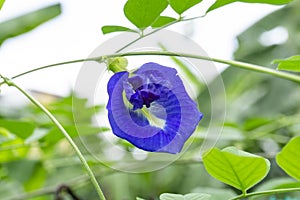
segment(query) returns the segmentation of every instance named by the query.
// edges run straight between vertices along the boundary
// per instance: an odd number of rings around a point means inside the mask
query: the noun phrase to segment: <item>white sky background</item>
[[[9,77],[33,68],[58,62],[81,58],[85,58],[98,46],[104,41],[116,34],[102,35],[101,28],[104,25],[121,25],[135,28],[125,17],[123,13],[123,6],[127,0],[89,0],[81,1],[61,0],[62,8],[62,15],[30,32],[6,41],[0,48],[0,73]],[[225,59],[230,59],[235,48],[235,37],[246,28],[265,15],[281,7],[261,4],[251,4],[235,3],[209,13],[206,17],[193,22],[195,29],[192,39],[196,41],[210,56]],[[59,95],[65,95],[69,93],[75,80],[81,64],[72,64],[58,67],[34,73],[17,79],[18,83],[27,89],[33,89],[47,92]],[[53,0],[28,0],[24,1],[16,0],[7,0],[0,12],[0,22],[27,12],[58,2]],[[181,33],[188,34],[188,23],[173,26],[168,29]],[[184,14],[191,17],[203,14],[203,10],[201,6],[197,6]],[[3,94],[9,94],[10,90],[6,88]],[[176,17],[176,14],[170,12],[172,16]]]

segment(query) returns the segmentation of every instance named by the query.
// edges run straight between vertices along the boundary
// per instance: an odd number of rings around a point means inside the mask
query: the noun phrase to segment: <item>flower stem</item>
[[[276,194],[283,193],[291,192],[300,191],[300,188],[286,188],[282,189],[278,189],[262,191],[255,192],[243,194],[240,195],[230,199],[231,200],[238,200],[243,198],[252,197],[250,196],[266,195]]]
[[[24,95],[35,105],[45,113],[57,127],[63,134],[73,148],[75,152],[79,158],[82,164],[86,170],[91,180],[91,181],[95,188],[101,200],[106,200],[106,199],[92,171],[84,157],[78,147],[63,127],[55,117],[38,101],[32,96],[20,87],[10,80],[0,75],[0,76],[8,86],[11,86],[16,88],[17,89]]]

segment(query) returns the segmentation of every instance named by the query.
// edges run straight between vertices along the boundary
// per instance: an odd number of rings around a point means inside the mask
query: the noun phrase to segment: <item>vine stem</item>
[[[107,57],[112,57],[129,56],[150,55],[171,56],[184,57],[188,58],[192,58],[211,61],[226,64],[232,66],[249,70],[263,73],[268,74],[282,78],[290,80],[295,82],[300,83],[300,76],[285,72],[280,71],[265,67],[257,65],[241,62],[240,61],[228,60],[221,59],[198,55],[182,53],[177,52],[159,51],[147,51],[143,52],[131,52],[119,54],[115,54],[107,55]]]
[[[233,198],[229,199],[232,200],[238,200],[243,198],[252,197],[250,196],[266,195],[276,194],[290,192],[300,191],[300,188],[286,188],[282,189],[278,189],[263,191],[254,192],[250,193],[242,194]]]
[[[0,76],[8,86],[10,86],[14,87],[18,90],[24,95],[36,106],[44,112],[57,127],[63,134],[73,148],[75,152],[79,158],[82,164],[86,170],[94,187],[96,190],[100,199],[102,200],[106,200],[106,199],[94,175],[92,171],[84,157],[78,147],[60,123],[41,103],[28,93],[16,84],[7,78],[0,75]]]
[[[271,75],[298,83],[300,83],[300,76],[290,73],[284,72],[258,65],[237,61],[231,60],[227,60],[199,55],[182,53],[178,52],[158,51],[146,51],[142,52],[135,52],[119,53],[94,57],[86,59],[81,59],[63,62],[53,64],[44,66],[30,70],[14,76],[10,79],[14,79],[36,71],[56,66],[75,63],[82,62],[91,61],[102,62],[106,60],[104,59],[116,57],[135,56],[149,55],[166,56],[173,56],[198,59],[205,60],[206,60],[219,63],[227,64],[234,67],[245,69],[253,71]],[[1,82],[0,86],[5,83]]]

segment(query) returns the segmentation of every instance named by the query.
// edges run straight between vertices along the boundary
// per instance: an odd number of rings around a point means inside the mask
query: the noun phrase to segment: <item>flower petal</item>
[[[146,63],[140,69],[135,72],[135,76],[128,78],[129,72],[120,72],[113,75],[108,84],[109,101],[107,107],[109,120],[114,134],[122,138],[127,140],[139,148],[149,151],[176,153],[180,152],[185,142],[193,132],[203,115],[198,111],[196,103],[190,98],[185,90],[184,86],[175,69],[167,67],[154,63]],[[153,115],[164,119],[165,123],[163,127],[158,127],[150,125],[149,121],[142,113],[140,109],[144,105],[149,108],[150,113],[155,107],[159,107],[158,111],[153,112]],[[126,107],[123,98],[124,91],[127,99],[133,104],[133,109]],[[135,101],[131,101],[131,97],[139,103],[137,105]],[[142,98],[142,106],[140,104]]]

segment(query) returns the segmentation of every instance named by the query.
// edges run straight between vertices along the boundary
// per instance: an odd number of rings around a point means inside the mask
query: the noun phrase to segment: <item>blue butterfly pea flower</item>
[[[190,98],[185,89],[182,81],[178,75],[176,69],[160,65],[156,63],[147,63],[131,74],[125,71],[115,73],[109,80],[107,89],[109,96],[109,100],[107,106],[109,122],[115,135],[128,141],[137,147],[144,150],[152,152],[165,152],[175,154],[180,152],[186,140],[189,138],[196,128],[203,115],[199,111],[195,102]]]

